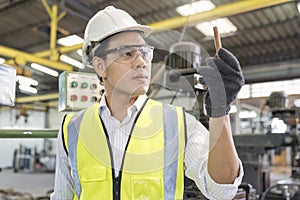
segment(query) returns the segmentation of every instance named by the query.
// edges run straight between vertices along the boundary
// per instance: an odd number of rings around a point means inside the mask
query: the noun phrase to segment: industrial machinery
[[[269,97],[262,109],[260,117],[262,120],[262,113],[267,106],[269,107],[268,114],[269,121],[265,123],[261,120],[261,126],[262,134],[250,134],[234,135],[234,140],[239,156],[243,163],[245,175],[243,180],[251,184],[257,191],[258,196],[261,200],[292,199],[300,199],[299,184],[300,159],[299,158],[299,129],[298,131],[299,123],[299,108],[295,107],[289,108],[287,106],[287,95],[283,92],[273,92]],[[279,151],[287,146],[290,146],[292,150],[291,156],[292,164],[292,171],[291,178],[287,180],[281,180],[275,185],[271,185],[270,181],[271,161],[271,150],[275,150]]]
[[[207,86],[206,86],[202,76],[198,74],[196,69],[200,67],[202,61],[201,50],[200,46],[195,43],[191,42],[179,42],[172,45],[169,50],[169,54],[165,60],[166,66],[166,70],[164,74],[163,81],[163,87],[167,89],[175,91],[177,95],[177,93],[182,93],[192,97],[196,99],[193,109],[190,113],[193,115],[207,127],[208,127],[208,118],[205,114],[205,108],[204,110],[203,100],[205,93],[207,90]]]
[[[169,50],[170,54],[168,56],[165,61],[167,70],[164,74],[163,79],[163,87],[167,89],[175,91],[175,96],[178,93],[185,94],[193,98],[196,100],[192,111],[188,111],[195,116],[207,129],[209,124],[209,119],[206,115],[204,104],[204,97],[207,91],[207,87],[204,81],[202,76],[198,74],[196,68],[202,67],[201,63],[202,59],[201,54],[201,50],[200,46],[192,42],[178,42],[171,46]],[[201,193],[194,182],[185,176],[185,182],[184,199],[206,199]],[[250,184],[244,183],[239,186],[239,189],[234,199],[235,200],[243,199],[252,200],[256,199],[256,191]]]

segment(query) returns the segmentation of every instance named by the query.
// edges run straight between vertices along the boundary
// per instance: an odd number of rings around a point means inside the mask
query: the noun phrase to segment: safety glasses
[[[141,56],[142,58],[145,62],[147,64],[151,62],[153,58],[153,53],[154,47],[147,45],[127,45],[125,46],[121,46],[116,48],[110,49],[101,53],[102,54],[96,56],[102,57],[105,56],[109,54],[114,54],[116,55],[115,62],[127,64],[131,64],[135,61],[138,56]]]

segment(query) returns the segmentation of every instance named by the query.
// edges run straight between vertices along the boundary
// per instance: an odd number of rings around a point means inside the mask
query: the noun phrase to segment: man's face
[[[101,62],[102,68],[101,70],[96,70],[98,69],[94,62],[94,67],[97,73],[103,78],[104,84],[105,89],[107,93],[113,95],[123,93],[127,95],[134,96],[140,95],[146,93],[149,87],[151,75],[151,62],[143,57],[139,51],[134,51],[135,48],[146,44],[142,36],[137,32],[122,32],[110,38],[108,45],[106,49],[108,51],[112,49],[120,48],[120,51],[113,51],[113,53],[107,54],[105,59]],[[128,46],[134,46],[134,49],[129,48],[125,48]],[[131,56],[130,63],[126,60]],[[137,55],[133,57],[132,55]]]

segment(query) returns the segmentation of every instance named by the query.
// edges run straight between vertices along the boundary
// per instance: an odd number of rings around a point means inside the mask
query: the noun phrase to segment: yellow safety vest
[[[183,108],[163,104],[153,100],[148,99],[138,115],[137,116],[127,143],[124,155],[119,177],[115,178],[112,155],[112,149],[105,126],[99,116],[98,111],[99,104],[95,104],[92,108],[73,114],[66,114],[63,125],[63,139],[65,148],[71,163],[71,171],[75,184],[74,199],[85,200],[97,200],[101,199],[108,200],[166,200],[183,199],[184,185],[184,160],[185,138],[185,116]]]

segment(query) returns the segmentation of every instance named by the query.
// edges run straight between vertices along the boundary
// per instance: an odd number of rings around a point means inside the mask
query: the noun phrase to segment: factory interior
[[[84,66],[81,59],[84,31],[88,21],[94,14],[110,5],[128,12],[138,23],[153,27],[153,32],[147,39],[147,43],[154,47],[150,87],[147,94],[149,98],[166,103],[183,107],[206,127],[209,120],[205,113],[203,100],[207,90],[195,68],[205,66],[207,58],[216,54],[213,27],[218,26],[222,46],[234,54],[239,61],[245,79],[245,83],[232,105],[229,113],[233,138],[238,155],[243,164],[244,172],[243,180],[234,198],[236,200],[300,200],[300,5],[300,0],[134,0],[0,0],[0,98],[0,200],[28,200],[49,199],[54,189],[57,137],[65,114],[76,112],[91,106],[100,100],[104,90],[94,70]],[[185,177],[184,199],[205,199],[193,181]],[[180,56],[185,55],[192,55],[187,61],[182,59],[173,65],[168,62],[170,55],[176,53]],[[183,47],[183,51],[175,48]]]

